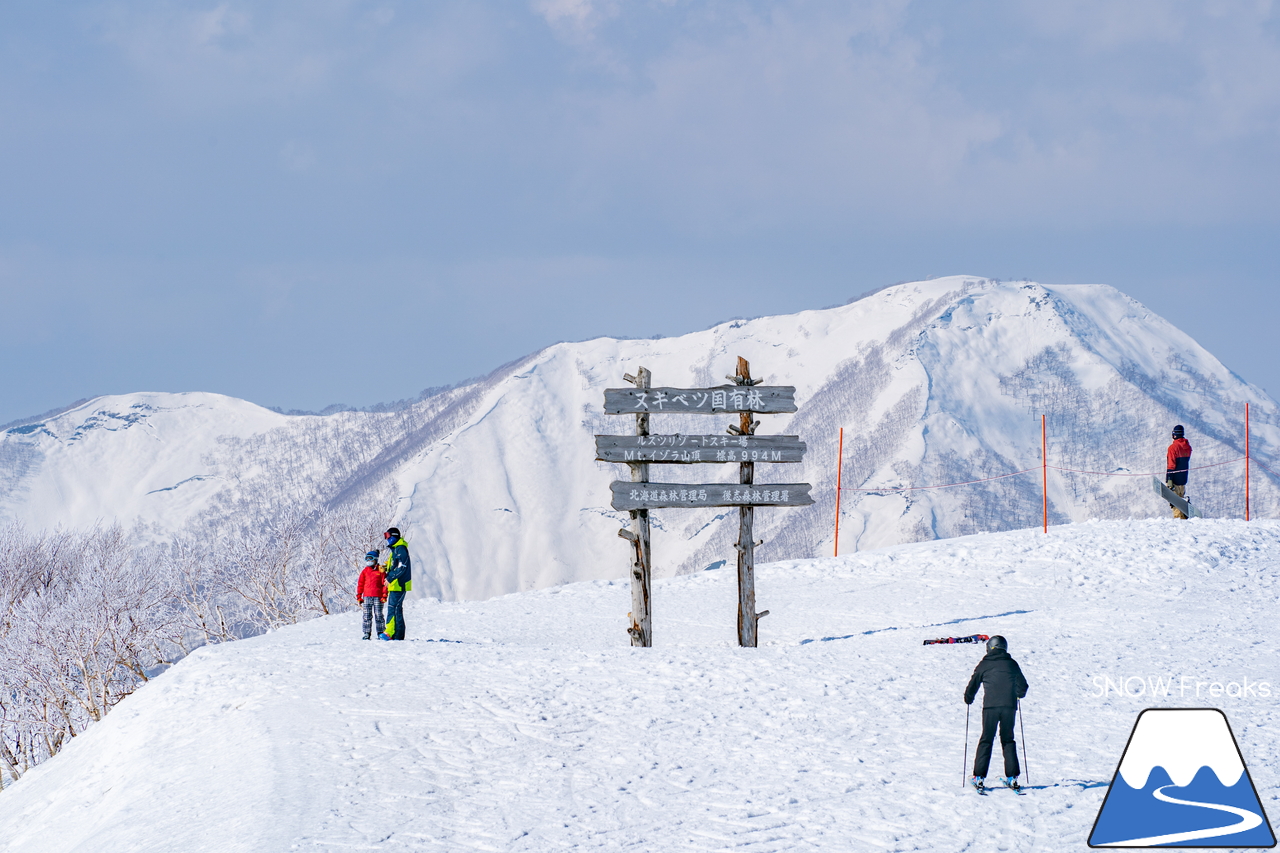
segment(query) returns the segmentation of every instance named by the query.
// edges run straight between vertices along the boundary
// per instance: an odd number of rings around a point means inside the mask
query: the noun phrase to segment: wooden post
[[[740,646],[753,648],[757,647],[758,636],[757,625],[759,619],[764,613],[757,614],[755,608],[754,567],[753,506],[743,506],[739,508],[740,518],[740,532],[736,547],[737,555],[739,599],[738,618],[738,638]],[[749,364],[744,358],[738,356],[736,375],[730,378],[738,385],[756,385],[751,378]],[[752,435],[759,423],[753,420],[753,412],[741,412],[737,434]],[[740,466],[740,483],[750,485],[754,479],[754,462],[742,462]]]
[[[843,429],[841,426],[839,433],[837,475],[836,512],[835,522],[834,545],[834,552],[833,556],[838,557],[839,530],[842,483],[842,457],[843,435]]]
[[[1047,486],[1047,439],[1046,416],[1042,414],[1042,482],[1043,504],[1043,531],[1047,534],[1048,507]]]
[[[631,536],[627,537],[632,541],[634,552],[631,589],[632,597],[631,625],[628,630],[632,646],[652,647],[651,578],[651,549],[649,511],[645,509],[631,510]],[[630,463],[633,482],[647,482],[649,475],[649,465],[645,463]],[[634,378],[629,377],[639,389],[651,388],[651,372],[642,366]],[[636,435],[649,435],[649,413],[636,414]]]

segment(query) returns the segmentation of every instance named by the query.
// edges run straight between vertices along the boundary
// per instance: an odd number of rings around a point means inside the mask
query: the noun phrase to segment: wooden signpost
[[[652,647],[651,584],[651,558],[650,527],[647,507],[631,510],[632,530],[619,530],[619,535],[629,539],[633,546],[632,597],[631,625],[628,629],[633,646]],[[647,482],[649,474],[649,465],[642,462],[631,463],[632,481],[639,484]],[[628,374],[624,378],[634,383],[638,390],[648,389],[650,382],[650,373],[647,368],[641,367],[634,378]],[[649,413],[643,412],[636,414],[636,438],[643,438],[649,435]]]
[[[605,389],[605,411],[610,414],[636,414],[635,436],[596,436],[597,460],[629,464],[632,480],[612,483],[613,508],[631,512],[631,529],[618,532],[633,544],[631,636],[633,646],[652,646],[650,534],[648,512],[652,508],[739,507],[739,536],[736,544],[739,588],[738,637],[741,647],[758,646],[758,620],[769,612],[755,612],[754,555],[753,516],[755,506],[811,506],[810,483],[754,484],[754,467],[757,462],[801,462],[806,446],[797,436],[755,436],[755,413],[795,413],[794,386],[766,387],[751,379],[748,361],[739,357],[732,385],[707,389],[652,388],[650,372],[643,368],[626,378],[635,388]],[[649,435],[649,416],[653,414],[707,414],[740,413],[739,425],[727,427],[729,435]],[[649,464],[738,463],[739,483],[649,483]]]

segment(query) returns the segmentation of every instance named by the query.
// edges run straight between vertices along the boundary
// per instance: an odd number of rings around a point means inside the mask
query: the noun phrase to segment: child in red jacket
[[[384,574],[377,564],[378,551],[369,551],[365,557],[365,565],[359,577],[356,596],[358,604],[363,605],[363,640],[370,640],[372,630],[376,618],[376,627],[379,634],[385,631],[383,604],[387,599],[387,587]]]

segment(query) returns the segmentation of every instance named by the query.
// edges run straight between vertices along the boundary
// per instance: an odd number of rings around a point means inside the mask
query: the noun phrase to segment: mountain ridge
[[[1193,466],[1243,457],[1243,403],[1252,403],[1254,455],[1280,447],[1280,411],[1271,400],[1158,315],[1108,285],[1046,285],[958,276],[892,286],[833,308],[733,321],[674,338],[560,342],[503,366],[478,381],[446,390],[397,411],[287,417],[243,401],[208,395],[202,421],[191,396],[142,394],[97,398],[22,433],[0,432],[0,519],[44,527],[90,524],[101,518],[148,522],[158,538],[183,530],[253,524],[285,505],[333,507],[359,502],[380,507],[406,532],[415,556],[415,593],[444,599],[481,598],[572,581],[618,577],[626,571],[626,547],[614,534],[627,517],[609,506],[609,481],[630,478],[624,466],[595,462],[592,435],[630,432],[630,418],[602,413],[603,388],[623,386],[622,374],[647,366],[658,386],[720,386],[740,354],[767,383],[796,385],[796,414],[761,416],[761,433],[799,434],[809,447],[803,464],[757,466],[758,482],[811,482],[817,503],[808,509],[768,509],[755,514],[762,561],[830,554],[833,539],[837,437],[845,427],[841,548],[847,551],[1041,524],[1040,472],[947,490],[896,492],[888,490],[982,480],[1040,466],[1040,414],[1047,415],[1050,466],[1115,476],[1050,471],[1049,521],[1155,517],[1167,512],[1138,473],[1160,471],[1170,425],[1184,422],[1196,448]],[[654,513],[654,567],[659,577],[698,570],[731,556],[737,516],[730,511],[663,510]],[[1189,494],[1211,516],[1243,517],[1242,466],[1194,472]],[[728,425],[715,417],[656,415],[654,433],[713,433]],[[737,479],[730,466],[653,467],[653,481]],[[1254,512],[1280,512],[1280,488],[1255,466]],[[161,408],[132,430],[106,431],[139,403]],[[70,438],[96,415],[99,426]]]

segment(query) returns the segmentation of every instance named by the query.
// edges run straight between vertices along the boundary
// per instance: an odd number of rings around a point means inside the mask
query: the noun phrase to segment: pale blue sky
[[[890,282],[952,273],[1117,286],[1184,329],[1244,377],[1280,395],[1280,361],[1274,356],[1280,129],[1280,23],[1271,3],[1078,2],[877,3],[620,0],[185,2],[8,2],[0,5],[0,424],[93,395],[141,390],[210,390],[288,409],[390,401],[479,374],[560,339],[681,334],[725,319],[829,306]]]

